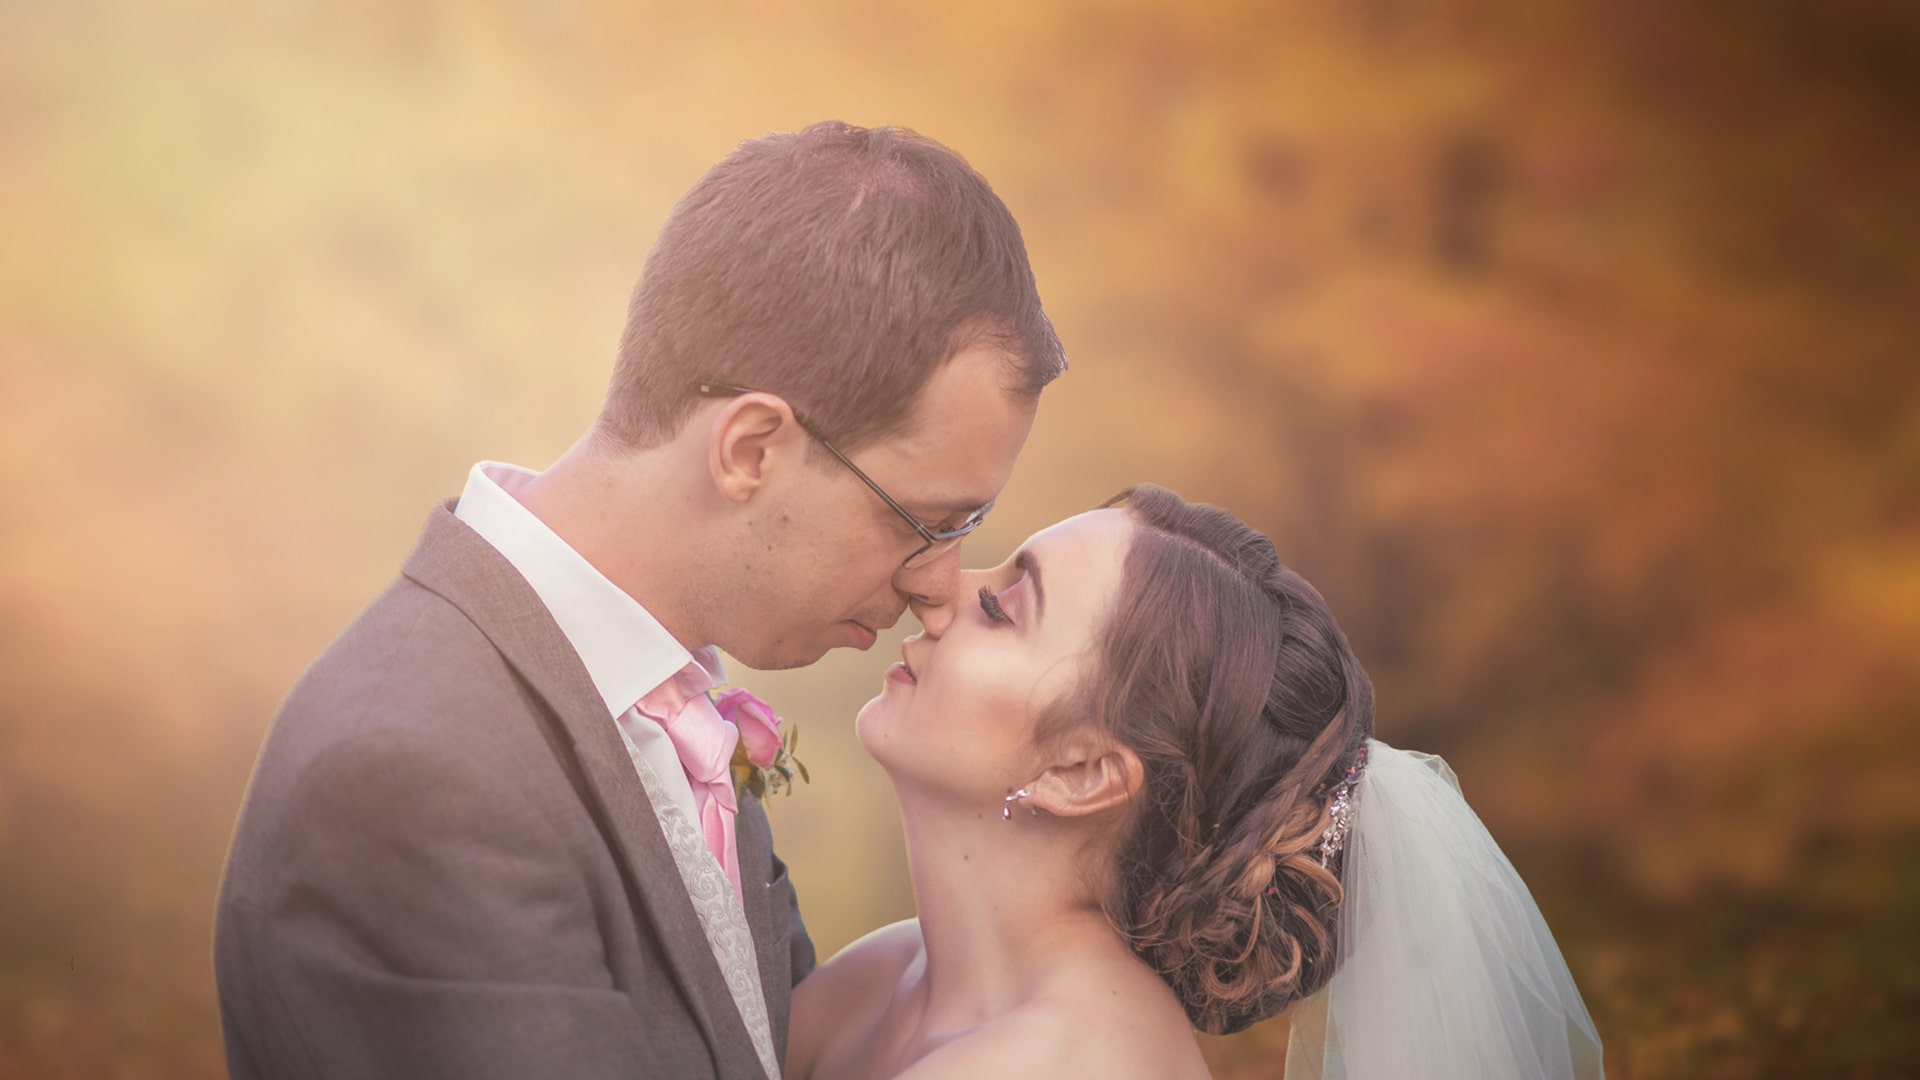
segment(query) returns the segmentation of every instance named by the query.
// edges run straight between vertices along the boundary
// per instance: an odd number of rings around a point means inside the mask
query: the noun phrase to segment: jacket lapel
[[[463,611],[547,705],[571,744],[587,787],[583,795],[594,802],[614,854],[626,871],[694,1017],[708,1041],[722,1076],[758,1076],[764,1072],[684,886],[680,873],[620,735],[583,664],[531,587],[502,555],[452,513],[452,499],[437,506],[402,573]]]
[[[769,883],[743,873],[743,897],[746,919],[754,942],[761,981],[769,1011],[775,1046],[784,1051],[787,1035],[791,980],[790,944],[779,939],[779,932],[789,916],[785,907],[775,912]],[[742,869],[772,866],[771,833],[764,809],[749,795],[742,800],[736,823]]]

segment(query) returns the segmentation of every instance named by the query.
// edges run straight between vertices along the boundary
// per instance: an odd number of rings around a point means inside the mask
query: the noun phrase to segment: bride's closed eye
[[[980,606],[989,619],[994,623],[1011,625],[1013,620],[1005,611],[1001,604],[999,599],[988,586],[982,586],[979,591]]]
[[[1019,578],[996,593],[991,586],[982,586],[979,592],[981,607],[990,620],[996,624],[1013,625],[1020,621],[1025,597],[1023,589],[1030,579],[1030,573],[1023,572]]]

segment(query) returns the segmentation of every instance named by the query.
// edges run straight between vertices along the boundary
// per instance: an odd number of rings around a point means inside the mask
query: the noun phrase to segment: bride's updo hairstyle
[[[1179,995],[1197,1029],[1229,1034],[1275,1014],[1327,984],[1335,967],[1339,861],[1323,867],[1317,847],[1329,823],[1328,797],[1372,731],[1372,687],[1323,599],[1311,585],[1281,564],[1270,540],[1220,508],[1187,502],[1166,489],[1142,484],[1108,503],[1128,510],[1135,526],[1118,599],[1099,640],[1090,673],[1040,726],[1041,739],[1089,719],[1139,755],[1144,779],[1119,836],[1104,903],[1107,915],[1141,958],[1156,969]]]

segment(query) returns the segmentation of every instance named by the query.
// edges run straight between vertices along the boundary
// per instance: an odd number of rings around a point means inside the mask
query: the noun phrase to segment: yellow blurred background
[[[1475,804],[1533,886],[1596,1015],[1613,1077],[1920,1076],[1920,391],[1919,16],[1900,2],[1402,0],[790,5],[508,0],[0,3],[0,1078],[222,1074],[209,956],[212,903],[229,831],[265,724],[299,671],[395,571],[433,500],[456,493],[475,459],[546,466],[593,417],[643,253],[673,200],[739,140],[829,117],[913,126],[966,154],[1016,213],[1073,369],[1051,389],[1022,465],[968,560],[996,562],[1029,531],[1147,478],[1240,512],[1327,594],[1377,681],[1382,737],[1450,756]],[[851,736],[899,636],[796,673],[735,673],[802,726],[814,783],[775,805],[775,825],[823,954],[911,910],[891,793]],[[1275,1076],[1284,1020],[1206,1046],[1221,1077]]]

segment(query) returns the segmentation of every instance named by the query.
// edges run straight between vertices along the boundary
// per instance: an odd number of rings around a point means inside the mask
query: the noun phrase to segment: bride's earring
[[[1031,793],[1028,789],[1022,788],[1004,798],[1002,812],[1003,821],[1010,821],[1013,807],[1025,798],[1030,797]],[[1037,810],[1032,807],[1027,807],[1030,813],[1037,817]]]

